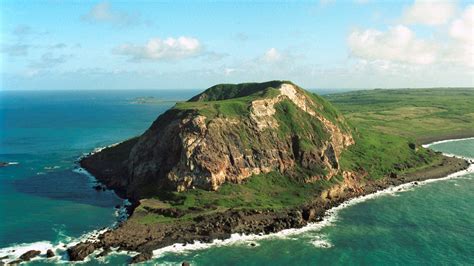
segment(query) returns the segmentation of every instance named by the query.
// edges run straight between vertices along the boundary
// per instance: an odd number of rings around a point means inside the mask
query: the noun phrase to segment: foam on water
[[[97,183],[97,179],[90,173],[85,169],[81,167],[78,167],[72,170],[72,171],[76,173],[82,174],[88,177],[90,182]]]
[[[118,145],[122,143],[124,141],[119,141],[121,142],[114,143],[110,145],[105,146],[96,148],[91,152],[89,154],[85,154],[85,156],[88,156],[98,153],[107,148],[110,148]]]
[[[318,248],[331,248],[333,246],[325,236],[319,235],[315,237],[314,240],[311,241],[311,244]]]
[[[474,140],[474,137],[468,137],[470,138],[466,138],[450,139],[444,140],[432,142],[432,143],[421,145],[426,148],[431,146],[434,145],[443,143],[452,142],[462,141],[469,140]]]
[[[59,262],[66,263],[68,262],[68,257],[66,252],[67,248],[75,245],[86,240],[90,242],[97,242],[100,235],[106,232],[109,228],[104,228],[104,229],[92,231],[77,238],[73,238],[66,235],[62,232],[58,232],[62,237],[62,239],[56,243],[49,241],[42,241],[31,243],[25,243],[12,246],[5,248],[0,249],[0,257],[8,256],[9,262],[13,261],[17,259],[23,254],[28,251],[32,250],[36,250],[41,252],[41,254],[32,260],[40,260],[46,258],[45,254],[49,248],[57,255],[53,259]]]

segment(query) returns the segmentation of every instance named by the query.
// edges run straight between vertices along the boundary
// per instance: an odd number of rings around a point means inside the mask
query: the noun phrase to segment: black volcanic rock
[[[46,257],[49,258],[56,256],[55,255],[55,253],[50,249],[48,249],[46,253]]]
[[[28,261],[33,258],[39,255],[40,253],[41,255],[41,251],[35,250],[32,250],[28,251],[21,255],[19,258],[24,261]]]
[[[81,261],[89,255],[94,252],[96,248],[93,242],[84,242],[77,245],[72,248],[68,248],[67,250],[69,257],[70,261]]]

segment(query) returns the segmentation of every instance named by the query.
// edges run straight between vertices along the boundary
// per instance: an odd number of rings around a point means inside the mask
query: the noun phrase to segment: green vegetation
[[[276,105],[275,106],[276,111],[275,118],[279,121],[278,133],[281,138],[284,138],[290,136],[298,136],[299,146],[303,151],[307,151],[317,147],[321,147],[323,142],[329,139],[329,133],[323,128],[323,124],[318,120],[312,117],[308,114],[299,110],[298,107],[288,100],[284,100]]]
[[[408,148],[410,143],[431,141],[436,139],[454,137],[474,134],[474,89],[416,89],[382,90],[378,89],[335,94],[326,96],[344,115],[349,124],[354,127],[354,136],[357,144],[345,151],[341,159],[341,167],[352,170],[363,169],[369,173],[369,178],[380,178],[392,172],[398,173],[419,168],[439,160],[439,156],[419,146],[415,149]]]
[[[319,107],[319,111],[327,118],[347,132],[351,131],[356,143],[343,152],[339,162],[342,169],[368,173],[368,179],[380,179],[392,173],[405,173],[417,170],[440,162],[441,155],[423,148],[417,143],[438,138],[461,135],[474,135],[474,89],[414,89],[412,90],[379,90],[359,91],[330,95],[326,97],[329,102],[317,95],[307,93]],[[253,176],[241,184],[225,184],[217,191],[208,191],[197,189],[179,193],[175,192],[163,192],[151,199],[144,200],[137,209],[134,215],[139,223],[173,222],[190,220],[199,215],[232,209],[282,209],[300,205],[313,198],[323,190],[342,180],[342,176],[338,175],[329,180],[320,180],[313,183],[302,182],[304,177],[317,174],[324,174],[326,170],[319,167],[312,169],[305,169],[296,165],[295,171],[301,178],[288,177],[276,172]],[[195,110],[208,118],[219,117],[235,117],[248,115],[251,101],[259,98],[277,95],[276,84],[270,82],[259,84],[250,83],[237,85],[224,84],[215,86],[186,102],[179,103],[174,107],[181,110]],[[296,140],[300,150],[305,151],[319,147],[329,136],[320,122],[297,108],[292,102],[285,100],[275,105],[276,113],[274,117],[278,120],[279,126],[277,134],[282,138],[297,136]],[[258,143],[252,143],[252,133],[240,127],[237,134],[247,148],[259,148]],[[145,208],[158,209],[172,209],[184,211],[185,215],[176,218],[151,212]],[[342,117],[337,109],[341,110],[349,124],[342,122]]]
[[[425,89],[371,90],[358,91],[329,95],[325,97],[339,109],[350,123],[360,129],[365,129],[414,139],[419,142],[428,142],[439,139],[461,137],[474,135],[474,88],[468,88],[464,89],[446,88],[444,89]]]
[[[249,114],[250,105],[252,100],[256,99],[257,96],[248,96],[244,97],[214,101],[198,101],[178,102],[174,108],[180,110],[195,110],[200,114],[207,117],[209,119],[216,117],[233,117],[245,115]]]
[[[348,131],[347,125],[344,123],[340,123],[340,119],[341,115],[339,111],[329,102],[327,100],[316,94],[310,93],[306,93],[306,95],[310,97],[314,102],[320,104],[322,108],[321,112],[325,115],[325,117],[340,127],[344,130]]]
[[[356,145],[353,145],[343,152],[340,160],[341,168],[347,170],[358,171],[362,170],[368,172],[368,179],[374,179],[383,178],[391,173],[395,173],[399,174],[404,172],[417,170],[419,168],[439,161],[441,157],[427,149],[420,146],[416,146],[413,142],[403,137],[378,132],[365,129],[360,129],[354,135]]]
[[[400,173],[408,170],[412,171],[416,169],[438,161],[441,157],[419,146],[415,149],[408,148],[410,143],[421,142],[427,142],[438,139],[465,136],[474,136],[474,89],[416,89],[382,90],[378,89],[335,94],[326,96],[344,115],[349,124],[353,125],[356,144],[343,153],[341,160],[341,167],[352,170],[363,169],[369,173],[369,178],[380,178],[392,172]]]
[[[274,210],[283,209],[292,206],[297,206],[302,204],[315,195],[319,194],[322,190],[329,187],[335,180],[329,181],[325,180],[315,183],[306,184],[276,172],[270,172],[272,173],[256,175],[248,179],[243,184],[233,184],[227,183],[223,185],[216,191],[208,191],[200,189],[195,189],[179,193],[177,192],[164,192],[152,199],[143,201],[137,212],[140,217],[140,223],[165,222],[180,220],[188,220],[198,215],[226,210],[231,208],[236,209],[262,209],[266,210],[270,209]],[[147,212],[144,208],[174,208],[185,211],[187,214],[178,218],[169,217]]]
[[[197,95],[189,100],[191,102],[214,101],[218,101],[227,99],[231,99],[240,98],[252,95],[255,96],[271,96],[266,94],[268,89],[275,88],[279,87],[283,82],[288,83],[292,83],[288,81],[268,81],[270,82],[258,83],[252,83],[230,84],[219,84],[212,87],[208,89],[202,93]]]
[[[210,119],[217,117],[229,117],[248,116],[249,114],[251,102],[257,99],[264,98],[270,98],[278,96],[280,92],[276,88],[281,85],[281,81],[271,81],[273,82],[259,83],[227,84],[216,85],[210,88],[209,89],[185,102],[178,102],[174,108],[180,110],[194,110]]]

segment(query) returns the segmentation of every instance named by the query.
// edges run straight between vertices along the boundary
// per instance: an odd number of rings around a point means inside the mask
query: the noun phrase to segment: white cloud
[[[225,76],[229,76],[230,75],[236,71],[236,69],[232,68],[225,68],[224,70],[224,74]]]
[[[202,46],[199,40],[191,37],[181,36],[183,37],[173,38],[171,37],[163,40],[159,38],[153,38],[143,45],[124,44],[114,49],[115,54],[124,55],[130,57],[130,59],[135,61],[148,60],[160,61],[161,60],[173,60],[193,57],[201,54],[202,50]]]
[[[111,8],[113,7],[107,2],[101,2],[92,7],[90,11],[82,17],[83,20],[91,22],[97,22],[108,23],[119,26],[129,26],[139,24],[140,22],[138,15],[135,15],[124,12],[121,12]]]
[[[390,61],[424,65],[434,63],[437,59],[437,51],[438,47],[433,43],[416,38],[415,33],[407,27],[402,25],[398,25],[389,29],[387,32],[383,32],[371,29],[361,31],[356,30],[351,33],[348,38],[348,44],[352,55],[363,59],[372,60],[385,60]]]
[[[380,81],[385,81],[389,84],[399,84],[405,86],[412,84],[427,84],[426,77],[430,77],[428,84],[439,86],[451,86],[450,83],[455,82],[464,86],[473,86],[474,66],[474,5],[469,5],[461,12],[457,14],[456,18],[452,18],[442,27],[432,24],[425,28],[426,33],[431,33],[431,37],[423,38],[416,35],[414,31],[407,26],[399,25],[389,28],[386,32],[373,29],[355,30],[350,33],[347,40],[351,56],[355,59],[354,73],[347,76],[360,77],[361,82],[365,80],[369,85],[372,78],[372,84],[384,84]]]
[[[278,62],[278,61],[282,60],[283,57],[281,53],[275,48],[271,48],[267,51],[266,51],[262,58],[263,61],[266,62],[270,63],[274,62]]]
[[[446,24],[453,16],[455,14],[456,8],[455,2],[446,0],[445,1],[433,0],[416,0],[413,5],[409,6],[404,12],[402,19],[404,23],[411,24],[438,25]]]
[[[450,36],[455,39],[472,44],[474,43],[474,5],[469,5],[462,14],[461,17],[453,21],[450,28]]]
[[[460,62],[470,67],[474,67],[474,5],[469,5],[464,11],[460,17],[452,22],[450,26],[449,33],[450,37],[454,40],[454,43],[447,54],[447,58],[449,58],[455,62]]]

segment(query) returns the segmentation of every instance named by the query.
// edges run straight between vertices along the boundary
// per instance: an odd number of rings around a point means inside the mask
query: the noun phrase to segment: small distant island
[[[80,165],[96,177],[99,181],[122,197],[131,200],[130,218],[119,226],[100,235],[97,242],[86,241],[69,248],[68,253],[72,261],[82,260],[97,250],[101,250],[100,256],[106,254],[113,248],[138,252],[131,262],[135,263],[152,259],[152,250],[178,243],[206,242],[228,238],[234,233],[270,233],[289,228],[299,228],[322,219],[325,211],[349,199],[368,194],[399,184],[441,177],[467,168],[469,163],[462,159],[448,157],[421,146],[425,142],[452,136],[474,136],[472,119],[454,121],[456,132],[442,127],[431,130],[415,125],[424,121],[409,120],[418,115],[435,115],[442,111],[445,118],[456,111],[448,108],[465,108],[468,103],[460,104],[456,107],[424,106],[420,97],[410,96],[411,101],[400,101],[404,94],[417,92],[378,91],[346,93],[323,98],[305,90],[290,81],[272,81],[261,83],[223,84],[214,86],[195,96],[186,102],[180,102],[157,118],[146,132],[141,135],[100,151],[82,159]],[[149,103],[156,98],[142,97],[136,102]],[[469,97],[473,98],[472,90],[467,90]]]
[[[145,96],[143,97],[137,97],[130,100],[130,103],[135,104],[153,104],[170,103],[174,103],[178,101],[174,100],[167,100],[159,98],[152,96]]]

